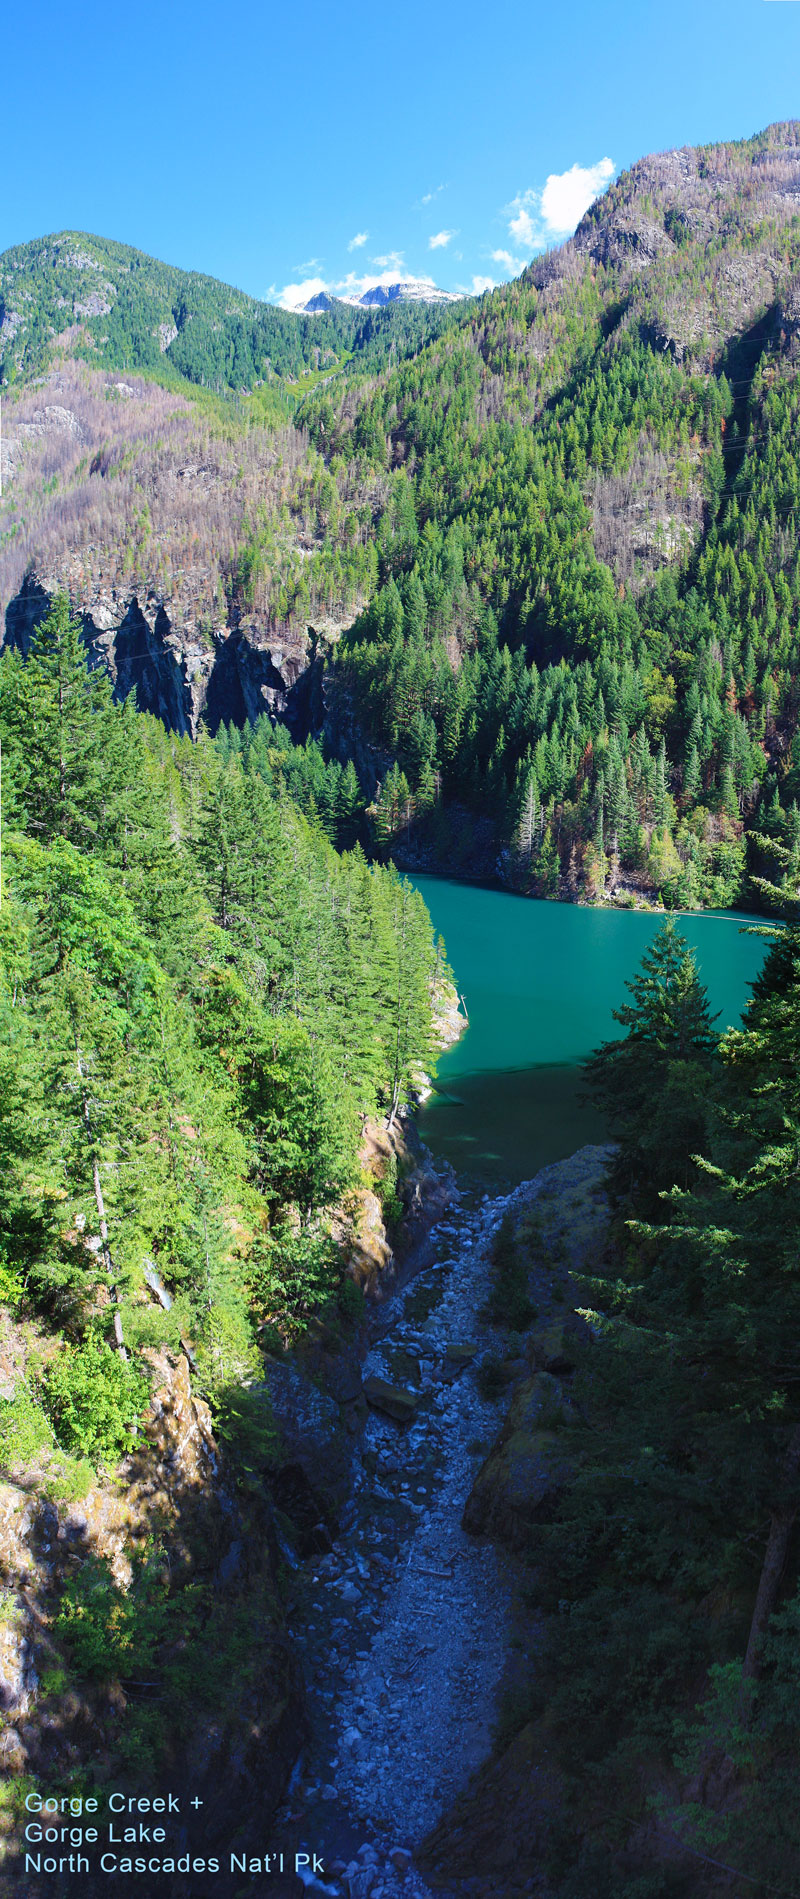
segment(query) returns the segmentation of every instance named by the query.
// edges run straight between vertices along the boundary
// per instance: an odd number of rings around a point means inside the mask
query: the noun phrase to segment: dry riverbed
[[[382,1305],[362,1375],[373,1396],[353,1495],[332,1551],[308,1561],[296,1575],[291,1624],[309,1684],[313,1732],[276,1834],[292,1848],[321,1854],[325,1868],[318,1880],[329,1893],[352,1899],[430,1899],[430,1890],[414,1863],[416,1850],[489,1755],[499,1699],[511,1672],[518,1678],[514,1559],[489,1540],[466,1535],[460,1523],[475,1475],[494,1441],[509,1399],[482,1396],[481,1365],[509,1351],[509,1337],[478,1316],[487,1298],[490,1246],[506,1207],[542,1204],[557,1235],[570,1210],[579,1222],[566,1253],[576,1258],[597,1217],[599,1149],[588,1149],[502,1197],[471,1207],[457,1199],[429,1236],[431,1262]],[[552,1311],[553,1268],[544,1258],[530,1288],[543,1325]],[[372,1379],[413,1394],[406,1422],[377,1409],[387,1396]]]

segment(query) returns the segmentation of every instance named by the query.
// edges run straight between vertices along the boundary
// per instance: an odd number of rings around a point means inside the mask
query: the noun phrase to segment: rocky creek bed
[[[308,1559],[295,1573],[289,1620],[308,1686],[312,1731],[272,1837],[285,1853],[318,1853],[325,1872],[302,1882],[346,1899],[431,1899],[432,1889],[418,1868],[424,1842],[464,1790],[476,1783],[491,1750],[498,1705],[511,1674],[520,1686],[515,1556],[497,1542],[467,1534],[462,1525],[465,1507],[505,1418],[510,1390],[520,1389],[536,1357],[535,1342],[563,1311],[565,1276],[596,1242],[606,1214],[602,1177],[607,1150],[591,1146],[503,1196],[473,1206],[455,1190],[451,1205],[429,1231],[425,1265],[377,1309],[361,1377],[371,1407],[356,1460],[353,1488],[331,1550]],[[482,1317],[489,1289],[491,1244],[507,1208],[520,1215],[535,1208],[556,1243],[533,1269],[529,1290],[536,1309],[533,1357],[509,1357],[509,1334]],[[507,1383],[497,1395],[487,1395],[486,1361],[505,1360]],[[455,1883],[435,1875],[438,1899],[459,1899],[472,1884],[462,1873]],[[505,1872],[496,1886],[497,1894],[535,1892],[532,1880],[519,1884]],[[302,1883],[292,1876],[269,1891],[300,1892]]]

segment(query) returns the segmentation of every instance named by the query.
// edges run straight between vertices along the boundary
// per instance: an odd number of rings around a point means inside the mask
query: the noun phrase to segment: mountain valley
[[[536,894],[699,905],[748,900],[797,853],[796,456],[800,147],[793,122],[744,142],[646,158],[611,185],[563,247],[534,260],[519,279],[476,300],[439,306],[397,301],[370,315],[345,307],[297,318],[102,241],[74,235],[23,247],[0,260],[5,348],[2,551],[6,639],[23,645],[56,585],[72,591],[90,638],[120,684],[179,730],[276,714],[358,769],[371,815],[363,842],[430,865],[446,863],[472,823],[489,823],[489,861],[510,887]]]
[[[0,1899],[95,1899],[120,1867],[50,1862],[29,1798],[146,1800],[169,1785],[182,1810],[165,1849],[169,1899],[327,1893],[331,1899],[716,1899],[792,1891],[797,1859],[800,1412],[793,1342],[800,1328],[800,120],[743,139],[649,155],[615,178],[565,242],[482,296],[457,297],[421,280],[368,287],[355,304],[320,294],[295,314],[111,240],[65,229],[0,256],[0,740],[3,744],[0,962]],[[439,1105],[446,1103],[452,1146],[435,1145]]]

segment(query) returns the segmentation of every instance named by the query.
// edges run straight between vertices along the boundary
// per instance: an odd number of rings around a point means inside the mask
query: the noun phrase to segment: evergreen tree
[[[111,685],[104,667],[89,668],[81,627],[64,594],[58,594],[45,620],[36,628],[25,670],[11,672],[11,689],[3,694],[2,717],[10,747],[17,755],[19,780],[25,787],[25,816],[28,829],[43,843],[60,836],[83,848],[106,843],[117,819],[126,776],[124,719],[120,709],[113,707]]]
[[[362,1121],[381,1109],[394,1118],[431,1054],[433,942],[425,905],[389,871],[368,867],[361,852],[339,859],[318,823],[303,816],[287,787],[294,773],[302,803],[314,783],[351,819],[360,799],[355,773],[327,766],[318,747],[296,748],[266,725],[243,742],[177,739],[96,688],[75,623],[58,603],[37,655],[23,666],[15,654],[0,657],[0,702],[7,781],[16,788],[13,815],[39,814],[28,833],[7,828],[4,838],[5,899],[0,914],[0,1237],[2,1286],[78,1338],[101,1331],[134,1356],[147,1344],[185,1339],[215,1404],[253,1366],[250,1303],[267,1281],[248,1267],[248,1245],[261,1257],[269,1230],[292,1233],[300,1220],[311,1237],[292,1253],[291,1327],[337,1284],[336,1249],[324,1233],[326,1213],[356,1180]],[[37,797],[28,801],[35,710],[47,767]],[[400,822],[408,782],[396,771],[391,784],[391,822]]]
[[[694,956],[670,920],[660,928],[635,977],[627,984],[632,1000],[613,1013],[627,1037],[606,1043],[591,1056],[586,1072],[592,1093],[609,1116],[618,1149],[611,1169],[616,1195],[628,1194],[640,1208],[657,1209],[659,1193],[679,1181],[685,1185],[694,1173],[694,1158],[707,1144],[709,1086],[718,1039],[709,1011],[707,992],[699,980]]]

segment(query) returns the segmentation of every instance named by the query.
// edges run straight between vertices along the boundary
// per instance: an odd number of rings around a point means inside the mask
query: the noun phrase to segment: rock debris
[[[435,1261],[394,1294],[381,1311],[381,1330],[363,1365],[365,1391],[373,1393],[352,1500],[344,1513],[345,1528],[330,1552],[307,1563],[298,1580],[294,1620],[311,1690],[314,1734],[289,1806],[306,1842],[325,1852],[325,1881],[347,1899],[433,1899],[414,1863],[414,1852],[489,1753],[513,1632],[514,1562],[501,1548],[463,1532],[462,1515],[475,1475],[495,1439],[504,1405],[481,1395],[480,1368],[488,1356],[508,1351],[508,1337],[480,1315],[487,1298],[490,1244],[506,1209],[549,1189],[549,1170],[510,1194],[472,1207],[456,1198],[451,1214],[430,1231]],[[542,1286],[531,1289],[548,1301],[551,1273],[543,1267]],[[414,1403],[391,1402],[391,1393],[409,1395]]]

